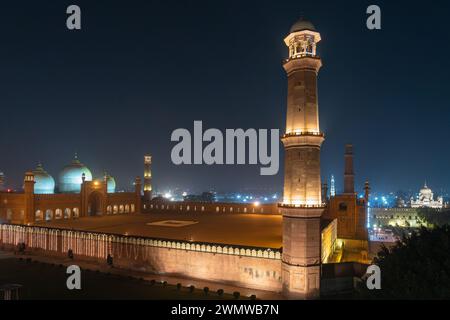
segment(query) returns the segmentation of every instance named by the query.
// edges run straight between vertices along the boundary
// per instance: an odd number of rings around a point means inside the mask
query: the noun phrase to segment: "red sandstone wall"
[[[204,279],[210,281],[249,288],[279,292],[281,288],[281,266],[280,251],[266,248],[254,248],[211,244],[130,237],[125,236],[49,228],[18,225],[0,225],[0,249],[9,250],[17,249],[17,243],[26,243],[26,251],[32,251],[36,254],[50,256],[66,256],[68,249],[72,249],[77,259],[85,259],[105,264],[108,253],[114,257],[114,265],[122,268],[152,273],[177,275],[188,278]]]
[[[0,192],[0,222],[22,222],[25,212],[25,197],[23,193],[12,193]]]

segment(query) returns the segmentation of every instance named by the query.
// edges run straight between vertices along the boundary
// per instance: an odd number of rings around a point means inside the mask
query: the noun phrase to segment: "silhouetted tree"
[[[450,227],[449,225],[432,229],[421,228],[419,231],[413,232],[410,236],[406,236],[394,246],[390,248],[383,247],[376,257],[374,261],[381,269],[381,290],[368,290],[365,281],[359,286],[359,295],[363,298],[398,299],[450,299]]]

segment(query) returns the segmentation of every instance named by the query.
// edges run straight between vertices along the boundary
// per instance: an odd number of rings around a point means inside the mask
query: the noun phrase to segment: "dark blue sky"
[[[142,156],[149,151],[153,156],[153,174],[155,187],[178,186],[196,191],[213,188],[217,190],[239,190],[257,187],[282,191],[283,167],[276,177],[259,177],[259,166],[173,166],[170,160],[170,133],[177,128],[192,128],[194,120],[203,120],[204,126],[219,128],[284,128],[286,105],[286,78],[280,62],[288,55],[282,39],[301,14],[313,22],[323,37],[318,49],[324,65],[319,76],[319,102],[321,126],[327,137],[322,149],[322,177],[335,173],[339,190],[342,183],[344,143],[354,143],[357,188],[361,189],[364,180],[369,179],[374,190],[418,189],[426,178],[435,191],[449,187],[450,178],[448,141],[450,137],[449,73],[450,39],[448,21],[449,1],[418,2],[404,1],[73,1],[50,1],[38,0],[3,4],[0,15],[0,104],[2,121],[0,127],[0,170],[5,172],[11,185],[20,186],[24,171],[35,167],[39,159],[54,177],[76,152],[98,177],[104,169],[115,175],[120,187],[130,187],[135,175],[142,175]],[[369,31],[365,26],[367,5],[376,3],[382,8],[382,31]],[[74,32],[65,28],[66,6],[76,4],[82,8],[82,30]]]

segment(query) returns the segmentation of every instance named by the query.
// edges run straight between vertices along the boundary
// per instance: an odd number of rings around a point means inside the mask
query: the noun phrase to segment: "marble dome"
[[[76,154],[71,163],[63,168],[59,175],[59,185],[58,183],[59,192],[64,193],[79,193],[81,189],[82,177],[83,173],[85,176],[85,181],[92,181],[92,174],[90,170],[85,165],[81,163]]]
[[[53,177],[45,171],[41,163],[40,162],[34,171],[33,169],[34,179],[35,179],[34,192],[36,194],[52,194],[54,193],[55,185],[55,181]]]

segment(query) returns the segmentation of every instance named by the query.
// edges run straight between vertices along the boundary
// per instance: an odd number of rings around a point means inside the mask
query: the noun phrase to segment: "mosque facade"
[[[32,224],[36,222],[78,218],[88,216],[95,216],[121,214],[129,214],[140,212],[141,204],[141,181],[139,177],[135,178],[135,192],[116,192],[116,183],[115,178],[105,172],[102,178],[94,180],[90,169],[79,160],[76,154],[71,163],[63,168],[58,177],[58,182],[46,171],[40,162],[34,170],[25,173],[23,192],[0,192],[0,222],[23,224]]]

